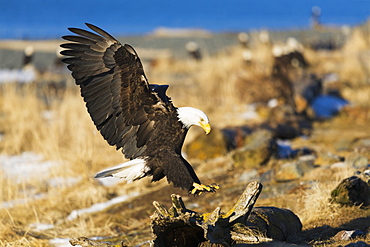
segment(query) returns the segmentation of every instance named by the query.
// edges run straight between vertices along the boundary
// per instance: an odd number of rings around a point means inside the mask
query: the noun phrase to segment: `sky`
[[[84,22],[89,22],[109,30],[113,35],[128,34],[145,34],[159,27],[180,28],[199,28],[217,32],[230,31],[241,31],[264,28],[273,29],[308,28],[312,6],[319,6],[322,12],[321,21],[329,25],[356,25],[366,20],[370,15],[370,0],[258,0],[189,0],[185,1],[171,0],[138,0],[132,1],[120,0],[12,0],[0,0],[0,38],[50,38],[66,34],[66,27],[74,26],[82,27]]]

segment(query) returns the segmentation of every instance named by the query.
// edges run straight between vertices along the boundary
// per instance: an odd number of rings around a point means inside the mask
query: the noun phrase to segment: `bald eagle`
[[[71,42],[62,44],[61,54],[68,57],[63,59],[80,89],[90,116],[96,127],[106,141],[117,149],[121,149],[124,155],[129,161],[97,174],[96,178],[112,176],[122,178],[129,182],[135,181],[147,176],[152,176],[152,183],[166,177],[168,182],[193,194],[200,194],[204,192],[214,192],[219,186],[215,184],[205,185],[201,183],[192,167],[180,153],[187,133],[190,127],[194,125],[202,127],[207,135],[211,129],[207,115],[201,110],[190,107],[175,107],[170,98],[166,94],[167,85],[154,85],[149,83],[138,55],[132,46],[127,44],[123,45],[108,33],[94,25],[85,23],[93,32],[77,28],[69,28],[70,31],[78,35],[66,35],[61,38]]]

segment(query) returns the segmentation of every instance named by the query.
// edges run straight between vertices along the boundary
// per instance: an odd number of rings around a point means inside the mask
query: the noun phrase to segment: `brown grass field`
[[[120,183],[107,187],[92,178],[96,172],[124,161],[123,155],[105,142],[91,121],[77,88],[67,76],[68,87],[57,92],[46,85],[42,86],[38,81],[29,85],[3,84],[0,89],[0,132],[3,136],[0,142],[0,154],[9,156],[31,151],[42,156],[45,161],[59,161],[58,165],[51,166],[49,172],[39,173],[37,167],[32,170],[20,171],[19,177],[9,176],[0,168],[0,202],[22,201],[10,207],[0,206],[0,246],[52,246],[50,239],[62,238],[106,236],[124,239],[127,246],[133,246],[151,239],[149,216],[155,211],[151,201],[157,200],[166,205],[170,206],[170,195],[174,193],[182,195],[186,205],[199,212],[207,212],[220,205],[225,212],[231,207],[245,188],[245,184],[238,184],[238,177],[244,170],[233,168],[228,158],[192,162],[198,175],[204,183],[217,182],[223,186],[216,194],[205,194],[198,197],[189,196],[183,191],[174,188],[164,180],[153,184],[146,178],[131,184]],[[200,108],[206,112],[214,128],[252,124],[240,116],[254,97],[248,98],[248,92],[255,90],[273,94],[265,80],[271,72],[271,57],[265,53],[272,48],[262,44],[256,44],[253,48],[254,60],[252,65],[246,65],[241,61],[241,47],[232,47],[211,56],[205,56],[202,61],[161,59],[154,66],[146,65],[146,73],[151,83],[171,85],[168,92],[176,106],[190,106]],[[357,137],[370,137],[370,103],[370,43],[369,32],[355,29],[342,48],[334,51],[315,51],[306,47],[304,53],[310,64],[310,71],[319,75],[337,72],[339,79],[338,84],[344,97],[349,100],[357,111],[351,111],[326,122],[316,123],[312,137],[307,140],[298,138],[292,141],[294,146],[306,145],[320,151],[326,150],[345,157],[354,150],[335,151],[335,140]],[[325,229],[337,229],[342,228],[370,230],[370,210],[357,207],[342,207],[329,203],[330,193],[340,181],[352,175],[355,169],[336,169],[329,172],[303,177],[303,181],[312,181],[311,185],[284,193],[277,193],[272,197],[261,197],[255,206],[270,206],[290,208],[302,221],[304,238],[316,246],[335,246],[344,245],[352,241],[337,242],[311,238]],[[129,194],[137,191],[141,195],[124,202],[116,204],[100,212],[88,213],[71,220],[66,219],[73,210],[87,208],[97,203],[105,202],[117,196]],[[260,172],[268,170],[281,161],[271,160]],[[34,224],[52,224],[52,228],[44,230],[35,228]],[[188,141],[192,140],[200,131],[194,128],[190,131]],[[361,154],[370,159],[370,149]],[[57,185],[47,182],[53,179],[60,181]],[[264,120],[262,115],[260,120],[253,120],[254,125]],[[318,165],[324,165],[326,160],[317,160]],[[43,74],[40,80],[47,81],[47,75]],[[369,237],[357,240],[370,242]],[[243,79],[249,83],[240,83]],[[71,182],[71,178],[76,178],[75,182]]]

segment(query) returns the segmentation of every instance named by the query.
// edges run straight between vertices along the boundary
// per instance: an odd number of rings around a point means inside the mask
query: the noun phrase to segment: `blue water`
[[[68,33],[66,27],[83,27],[83,23],[88,22],[95,24],[105,29],[114,35],[133,35],[149,33],[159,27],[180,28],[200,28],[215,32],[232,31],[245,31],[264,28],[271,29],[286,29],[309,28],[311,11],[313,6],[320,6],[322,14],[321,23],[329,25],[355,25],[363,23],[370,15],[370,0],[235,0],[134,0],[130,1],[120,0],[0,0],[0,38],[31,39],[56,38]]]

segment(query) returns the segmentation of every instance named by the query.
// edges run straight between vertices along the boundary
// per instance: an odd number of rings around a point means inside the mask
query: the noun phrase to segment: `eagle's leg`
[[[190,192],[191,194],[198,195],[202,194],[204,192],[216,192],[217,189],[219,189],[219,185],[215,184],[208,185],[200,184],[194,182],[193,184],[193,188]]]

